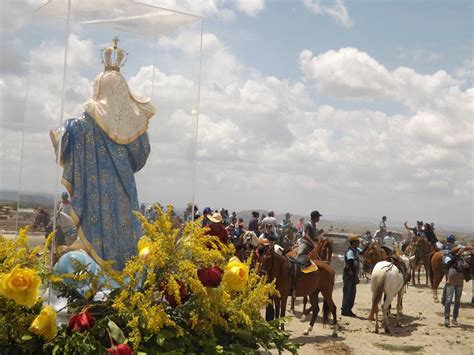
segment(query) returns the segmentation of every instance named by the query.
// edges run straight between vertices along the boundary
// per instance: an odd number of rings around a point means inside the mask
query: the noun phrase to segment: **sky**
[[[202,71],[199,81],[201,23],[191,23],[156,39],[75,22],[70,25],[63,106],[61,105],[66,29],[64,21],[56,19],[40,20],[30,12],[45,2],[3,0],[1,4],[0,123],[0,187],[4,189],[53,193],[62,191],[57,182],[61,171],[56,167],[48,131],[61,125],[61,120],[81,115],[83,103],[91,96],[93,79],[102,71],[100,52],[116,33],[121,38],[120,45],[130,54],[122,72],[136,94],[150,96],[158,111],[149,128],[152,151],[145,168],[136,175],[140,201],[170,203],[181,209],[194,197],[199,207],[226,208],[230,210],[262,209],[305,214],[317,208],[325,218],[334,220],[345,217],[378,219],[385,214],[392,220],[415,222],[420,219],[441,224],[474,227],[473,193],[474,187],[474,120],[473,55],[474,10],[472,1],[442,1],[194,0],[143,1],[149,4],[199,15],[203,20]],[[122,1],[105,0],[100,2],[88,2],[93,16],[123,5]],[[196,115],[198,90],[200,94],[196,155]],[[64,0],[47,6],[64,6]]]

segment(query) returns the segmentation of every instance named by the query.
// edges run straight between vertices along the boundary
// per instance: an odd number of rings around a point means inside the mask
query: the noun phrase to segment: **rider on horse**
[[[318,237],[324,230],[318,231],[316,224],[320,220],[321,214],[317,211],[312,211],[310,216],[311,218],[311,222],[306,224],[304,228],[304,233],[303,237],[299,240],[299,244],[297,252],[297,256],[303,255],[307,255],[316,245],[318,241]]]

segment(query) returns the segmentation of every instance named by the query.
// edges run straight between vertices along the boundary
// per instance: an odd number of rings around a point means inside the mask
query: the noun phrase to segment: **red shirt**
[[[215,236],[219,238],[222,243],[227,244],[228,238],[228,233],[226,229],[224,228],[222,224],[210,224],[212,225],[208,225],[209,229],[206,233],[208,235]]]

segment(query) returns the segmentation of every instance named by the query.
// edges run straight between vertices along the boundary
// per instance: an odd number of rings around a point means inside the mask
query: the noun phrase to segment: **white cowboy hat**
[[[214,213],[213,215],[209,216],[208,215],[208,219],[212,222],[217,223],[221,223],[223,219],[221,214],[218,212]]]

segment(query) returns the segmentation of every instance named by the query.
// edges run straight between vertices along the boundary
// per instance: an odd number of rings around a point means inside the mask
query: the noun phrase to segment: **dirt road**
[[[338,338],[331,337],[332,329],[331,324],[324,329],[319,319],[312,332],[309,336],[302,335],[309,323],[300,321],[302,306],[301,299],[296,307],[296,316],[286,328],[292,332],[292,338],[295,342],[302,343],[299,354],[388,354],[401,353],[438,354],[474,354],[474,306],[470,303],[472,282],[464,283],[463,292],[457,327],[446,328],[444,324],[443,309],[442,305],[433,301],[430,288],[424,287],[409,287],[404,296],[403,311],[401,318],[402,328],[395,328],[395,317],[390,318],[393,334],[384,334],[383,327],[379,329],[379,334],[374,333],[374,323],[367,320],[371,305],[371,295],[370,284],[363,280],[357,289],[356,304],[353,310],[359,318],[340,317],[340,309],[342,298],[342,290],[341,285],[339,281],[333,295],[338,309],[338,323],[340,327]],[[395,315],[395,308],[391,313]],[[395,300],[392,305],[396,305]]]

